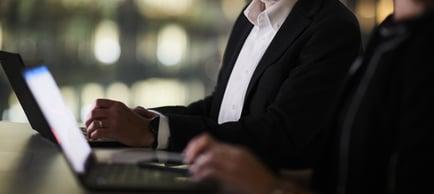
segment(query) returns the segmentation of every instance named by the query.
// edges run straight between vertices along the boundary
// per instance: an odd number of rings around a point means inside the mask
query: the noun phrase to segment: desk
[[[94,193],[84,189],[75,178],[62,154],[56,145],[44,139],[27,124],[23,124],[6,122],[0,122],[0,194],[43,194],[56,193],[75,194]]]

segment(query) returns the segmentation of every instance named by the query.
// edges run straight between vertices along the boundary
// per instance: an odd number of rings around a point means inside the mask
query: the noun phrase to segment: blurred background
[[[20,53],[27,65],[47,65],[52,72],[60,87],[67,104],[78,118],[82,119],[87,113],[93,101],[97,98],[109,98],[119,100],[132,107],[139,105],[149,108],[164,105],[185,105],[203,97],[212,92],[217,76],[222,56],[232,25],[247,1],[243,0],[0,0],[0,50]],[[368,40],[370,31],[393,11],[392,0],[342,0],[358,17],[363,33],[364,43]],[[0,119],[18,122],[26,122],[26,118],[3,72],[0,70]]]

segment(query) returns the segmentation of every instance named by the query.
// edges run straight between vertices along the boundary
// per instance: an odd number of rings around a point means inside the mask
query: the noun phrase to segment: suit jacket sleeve
[[[216,121],[204,116],[179,114],[172,112],[167,114],[170,124],[169,150],[178,151],[183,149],[191,138],[201,133],[207,132],[226,142],[247,146],[271,166],[295,166],[299,164],[309,164],[319,149],[315,142],[321,132],[321,124],[329,111],[347,71],[352,62],[359,53],[360,49],[360,34],[358,26],[354,23],[347,20],[331,19],[315,24],[312,35],[300,52],[297,62],[297,67],[287,76],[275,100],[261,116],[242,116],[238,122],[231,122],[218,125]],[[295,161],[294,165],[287,161]]]
[[[208,115],[212,100],[214,95],[212,94],[203,99],[197,101],[192,103],[188,106],[169,106],[153,108],[151,109],[157,111],[165,115],[170,114],[194,115]]]

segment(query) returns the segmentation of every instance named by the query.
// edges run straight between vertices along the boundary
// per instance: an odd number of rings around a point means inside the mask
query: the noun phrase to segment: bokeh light
[[[9,102],[9,110],[8,108],[5,112],[5,120],[8,120],[12,122],[28,122],[27,118],[22,107],[18,101],[15,94],[13,93],[11,93],[8,100]]]
[[[388,16],[393,12],[393,1],[391,0],[379,0],[377,6],[377,15],[376,13],[377,19],[377,23],[380,23]]]
[[[65,86],[61,88],[61,93],[67,106],[73,113],[75,117],[78,117],[79,115],[79,98],[77,93],[73,87],[69,86]]]
[[[100,98],[104,98],[104,91],[102,86],[96,83],[88,83],[90,84],[86,84],[82,89],[81,96],[81,110],[80,115],[81,121],[85,121],[87,115],[91,109],[96,99]]]
[[[240,12],[245,5],[245,1],[243,0],[222,0],[221,3],[223,13],[226,18],[231,21],[235,21],[235,20],[240,13]]]
[[[188,39],[187,35],[185,31],[181,26],[175,24],[171,24],[166,26],[160,31],[158,35],[157,56],[159,62],[166,66],[178,65],[182,60],[186,54],[188,43]]]
[[[193,1],[194,0],[137,0],[136,2],[138,6],[138,7],[143,15],[156,17],[166,15],[174,16],[179,15],[185,14],[192,7]]]
[[[375,1],[371,0],[362,0],[364,1],[359,1],[357,5],[356,6],[356,10],[359,21],[361,26],[364,31],[369,31],[375,26],[376,22],[376,17],[375,19],[376,12],[375,5]]]
[[[106,98],[122,102],[126,104],[126,105],[130,105],[130,90],[127,85],[124,84],[119,82],[115,82],[110,85],[109,86],[106,91]]]
[[[178,80],[174,79],[148,79],[150,80],[141,81],[136,83],[132,86],[133,100],[133,104],[143,106],[149,108],[161,106],[174,105],[182,105],[186,104],[187,94],[187,87],[183,83]]]
[[[53,64],[53,74],[58,75],[58,82],[68,86],[61,85],[61,90],[67,104],[79,118],[83,118],[96,98],[105,97],[124,102],[131,106],[141,105],[151,107],[176,104],[185,105],[201,98],[213,90],[223,55],[233,23],[243,7],[250,1],[244,0],[37,0],[0,0],[0,49],[20,53],[27,65],[42,64]],[[369,40],[369,32],[391,12],[392,0],[341,0],[347,3],[348,7],[354,9],[360,21],[364,40]],[[26,120],[21,107],[16,99],[8,101],[8,95],[3,101],[3,118],[7,120],[22,121]],[[8,88],[0,88],[0,92],[9,92]]]
[[[95,33],[95,37],[94,50],[95,56],[98,61],[104,64],[112,64],[118,61],[120,56],[121,52],[119,41],[119,34],[117,24],[111,21],[107,20],[101,22],[98,26]]]

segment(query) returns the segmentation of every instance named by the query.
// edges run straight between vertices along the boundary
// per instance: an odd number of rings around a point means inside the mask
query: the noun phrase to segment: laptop
[[[63,100],[60,91],[46,66],[24,69],[23,75],[28,86],[48,123],[51,127],[52,132],[61,148],[65,157],[73,171],[84,186],[91,189],[102,190],[141,191],[199,191],[203,192],[210,191],[213,185],[209,182],[196,182],[191,180],[187,169],[182,169],[175,170],[171,168],[158,167],[150,165],[143,165],[131,163],[113,163],[109,161],[105,161],[97,160],[88,143],[82,134],[72,112],[68,109]]]
[[[21,57],[19,54],[0,51],[0,62],[8,80],[13,90],[16,95],[18,100],[21,105],[30,124],[32,128],[44,137],[52,142],[57,143],[55,138],[51,132],[49,125],[45,119],[26,83],[21,73],[25,66]],[[113,140],[88,140],[92,147],[126,147],[122,144]],[[83,132],[86,129],[82,129]]]

